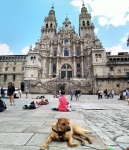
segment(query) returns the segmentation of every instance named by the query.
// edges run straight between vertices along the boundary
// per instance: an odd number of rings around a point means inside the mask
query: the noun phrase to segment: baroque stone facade
[[[27,55],[13,56],[0,56],[0,71],[1,86],[5,84],[13,78],[9,77],[15,77],[15,83],[18,88],[22,82],[23,84],[29,88],[32,93],[54,93],[61,89],[69,90],[71,88],[75,89],[79,87],[84,94],[89,92],[94,93],[99,89],[106,89],[110,90],[113,89],[117,93],[128,87],[129,67],[129,55],[125,53],[124,54],[120,53],[114,56],[109,53],[106,53],[100,41],[95,34],[94,29],[95,29],[94,25],[91,21],[91,14],[88,13],[87,9],[83,3],[79,17],[79,35],[75,32],[75,28],[71,24],[71,23],[67,16],[64,21],[62,27],[59,27],[57,32],[57,22],[53,5],[48,15],[44,20],[44,25],[41,30],[41,36],[39,40],[35,44],[34,48],[30,47],[29,51]],[[6,59],[10,57],[21,57],[25,58],[23,63],[22,59],[15,59],[15,62],[17,62],[17,71],[12,70],[12,74],[10,71],[12,69],[16,66],[12,65],[14,60],[10,59]],[[8,71],[6,68],[10,63],[10,68]],[[26,70],[19,69],[24,67]]]

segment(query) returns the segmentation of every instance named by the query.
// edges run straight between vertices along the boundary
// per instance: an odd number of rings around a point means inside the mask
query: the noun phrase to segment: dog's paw
[[[92,144],[94,142],[91,140],[89,140],[89,144]]]
[[[41,147],[40,150],[45,150],[45,147]]]
[[[81,146],[85,146],[86,145],[84,141],[83,143],[82,141]]]

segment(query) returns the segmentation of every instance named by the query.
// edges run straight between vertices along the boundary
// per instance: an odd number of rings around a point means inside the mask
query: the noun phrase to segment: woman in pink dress
[[[67,103],[67,99],[65,93],[67,93],[63,90],[62,92],[61,90],[61,96],[59,98],[59,103],[58,110],[61,111],[70,111],[70,106],[68,102]]]

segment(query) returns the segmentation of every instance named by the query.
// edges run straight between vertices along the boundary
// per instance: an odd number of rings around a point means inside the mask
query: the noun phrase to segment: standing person
[[[126,90],[124,90],[122,94],[122,100],[126,100]]]
[[[114,92],[115,91],[111,90],[111,98],[114,98]]]
[[[26,95],[26,99],[27,98],[29,91],[29,90],[27,86],[25,90]]]
[[[104,92],[104,96],[107,97],[107,88]]]
[[[10,104],[11,106],[13,102],[15,106],[16,105],[14,99],[15,88],[13,84],[11,83],[13,82],[9,82],[8,84],[7,95],[9,96],[10,102]]]
[[[1,96],[2,98],[6,95],[4,95],[4,90],[2,85],[1,92]]]
[[[73,100],[73,91],[74,93],[73,89],[70,89],[70,99]]]
[[[81,92],[78,88],[76,91],[76,100],[79,100],[80,94]]]
[[[103,98],[103,92],[104,91],[100,90],[100,98]]]
[[[100,90],[98,90],[97,94],[98,92],[98,99],[100,99]]]
[[[19,96],[21,99],[21,93],[22,95],[21,89],[18,89]]]

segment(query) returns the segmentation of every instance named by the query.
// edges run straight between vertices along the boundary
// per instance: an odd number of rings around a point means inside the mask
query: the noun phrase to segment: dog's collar
[[[63,136],[65,133],[66,132],[56,131],[56,130],[52,128],[53,131],[57,133],[58,133],[59,139],[62,141],[64,141]]]
[[[52,130],[57,133],[58,133],[59,137],[60,140],[63,141],[64,141],[63,136],[65,133],[65,132],[69,132],[67,131],[63,132],[56,130],[52,127]],[[56,124],[57,130],[58,128],[58,124]]]

